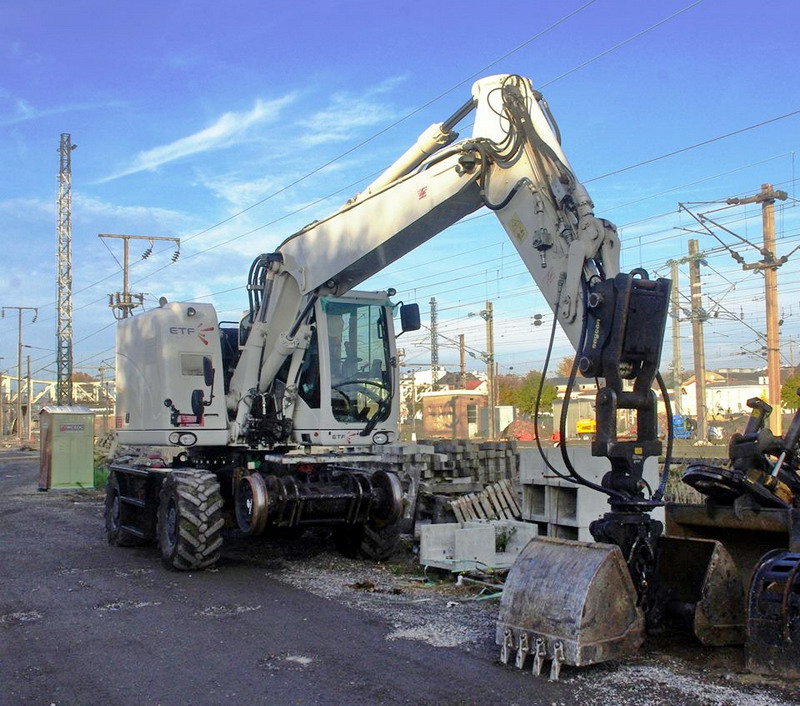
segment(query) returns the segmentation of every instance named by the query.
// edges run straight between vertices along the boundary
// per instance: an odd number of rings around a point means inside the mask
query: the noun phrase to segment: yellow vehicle
[[[576,432],[579,439],[590,439],[590,437],[596,433],[596,420],[593,418],[580,418],[576,423]]]

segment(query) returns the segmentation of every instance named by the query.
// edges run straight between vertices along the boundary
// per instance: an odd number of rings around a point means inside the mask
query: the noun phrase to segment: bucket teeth
[[[503,664],[509,664],[511,653],[514,649],[514,639],[512,631],[509,627],[504,630],[503,643],[501,647],[500,659]]]
[[[523,669],[524,667],[525,661],[530,650],[530,647],[528,634],[523,632],[520,635],[519,643],[516,656],[515,664],[518,669]]]
[[[542,671],[543,664],[546,657],[546,643],[544,639],[538,636],[535,641],[534,657],[533,659],[532,672],[534,676],[540,676]]]
[[[563,644],[559,641],[554,644],[554,652],[551,664],[550,676],[549,678],[551,681],[555,681],[559,679],[560,669],[564,661],[564,653]]]

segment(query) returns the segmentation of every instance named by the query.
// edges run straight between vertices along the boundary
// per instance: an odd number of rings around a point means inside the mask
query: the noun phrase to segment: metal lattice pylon
[[[57,366],[57,400],[59,404],[73,404],[72,378],[73,361],[72,350],[72,288],[71,253],[71,153],[76,146],[71,144],[71,135],[62,132],[60,142],[60,159],[57,226]]]
[[[440,376],[440,372],[438,350],[438,327],[437,304],[436,297],[430,299],[430,338],[431,360],[431,390],[436,389],[436,384]]]

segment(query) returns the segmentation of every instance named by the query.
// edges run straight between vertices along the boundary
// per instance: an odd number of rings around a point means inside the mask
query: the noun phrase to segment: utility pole
[[[465,336],[464,334],[459,334],[459,347],[460,363],[459,384],[461,389],[466,389],[466,359]]]
[[[412,369],[411,386],[412,416],[412,440],[416,441],[417,435],[417,403],[416,405],[417,395],[415,376],[414,372]]]
[[[5,435],[5,397],[3,381],[3,374],[0,370],[0,440],[4,439]]]
[[[108,404],[109,398],[107,384],[105,380],[105,372],[113,367],[103,363],[98,366],[99,376],[99,384],[98,403],[102,400],[103,410],[103,435],[107,434],[108,430]]]
[[[18,318],[18,364],[17,387],[16,414],[16,428],[17,436],[22,440],[22,351],[23,345],[22,340],[22,313],[25,309],[34,311],[34,316],[31,323],[35,323],[38,313],[38,308],[25,306],[3,306],[0,316],[5,317],[5,313],[6,309],[12,309],[17,310]]]
[[[27,368],[27,381],[26,404],[26,408],[27,412],[26,417],[26,440],[30,440],[32,437],[32,424],[33,420],[32,403],[33,398],[32,389],[31,362],[30,356],[26,356]]]
[[[496,386],[494,352],[493,315],[493,302],[487,300],[486,305],[486,309],[480,312],[481,317],[486,321],[486,339],[487,353],[486,357],[489,412],[489,429],[490,439],[494,439],[497,433],[495,415],[495,390]]]
[[[694,361],[697,416],[697,439],[706,440],[706,374],[703,329],[703,324],[707,317],[702,307],[702,298],[699,266],[701,257],[699,253],[698,240],[691,239],[688,243],[689,247],[689,264],[691,295],[691,315]]]
[[[493,321],[493,303],[487,300],[485,309],[477,313],[469,312],[468,317],[479,315],[486,322],[486,352],[480,356],[487,366],[487,394],[489,417],[489,430],[490,438],[494,439],[496,435],[495,404],[495,390],[496,386],[495,373],[494,346]]]
[[[680,328],[680,309],[678,280],[679,272],[678,268],[679,264],[677,261],[670,261],[672,285],[671,297],[672,335],[673,357],[673,386],[674,408],[675,414],[682,415],[682,401],[681,386],[682,370],[681,351]]]
[[[764,277],[766,312],[766,341],[767,353],[768,401],[773,410],[770,420],[770,427],[774,435],[778,436],[782,435],[779,320],[777,282],[777,269],[789,259],[775,257],[774,203],[776,199],[785,201],[788,197],[786,192],[774,190],[771,184],[765,183],[758,194],[743,199],[733,198],[727,200],[727,204],[736,205],[761,202],[762,209],[763,247],[761,251],[763,260],[752,264],[743,264],[743,269],[763,271]]]
[[[431,390],[434,390],[439,377],[438,337],[438,319],[436,298],[432,297],[430,301],[430,340],[431,362]]]
[[[109,306],[112,310],[116,319],[128,318],[131,314],[133,309],[143,303],[144,293],[130,293],[129,288],[129,240],[145,240],[149,242],[149,248],[142,254],[142,259],[147,259],[152,253],[153,246],[155,241],[168,241],[176,244],[176,249],[172,256],[172,262],[176,262],[180,254],[180,238],[157,236],[144,236],[120,234],[99,234],[98,237],[105,239],[121,239],[123,243],[123,291],[109,294]]]
[[[72,284],[71,261],[71,153],[77,146],[72,144],[70,134],[62,132],[60,143],[60,158],[57,231],[57,357],[56,365],[57,371],[56,395],[58,404],[73,404],[72,375],[73,360],[72,349]]]

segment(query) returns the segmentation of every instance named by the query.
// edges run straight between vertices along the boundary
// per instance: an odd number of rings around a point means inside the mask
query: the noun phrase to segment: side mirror
[[[204,412],[204,393],[202,389],[196,389],[192,391],[191,400],[191,407],[193,415],[195,416],[198,424],[202,420]]]
[[[213,385],[215,375],[215,371],[212,364],[211,358],[207,356],[203,356],[203,370],[204,382],[207,387],[212,387]]]
[[[416,331],[421,328],[421,323],[419,305],[415,303],[413,304],[401,304],[400,309],[401,332]]]

